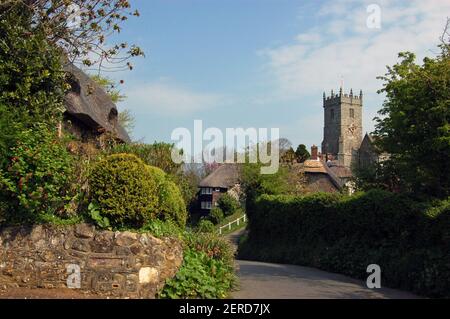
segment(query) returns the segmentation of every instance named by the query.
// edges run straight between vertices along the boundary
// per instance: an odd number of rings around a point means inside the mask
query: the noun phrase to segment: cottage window
[[[201,205],[201,209],[206,209],[210,210],[212,207],[212,202],[203,202],[202,200]]]
[[[202,188],[201,190],[201,194],[204,195],[211,195],[213,193],[213,189],[211,188]]]

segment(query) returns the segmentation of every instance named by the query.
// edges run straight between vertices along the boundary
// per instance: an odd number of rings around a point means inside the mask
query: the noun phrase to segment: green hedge
[[[367,278],[366,268],[370,264],[379,264],[382,270],[382,285],[409,290],[419,294],[438,297],[450,297],[450,200],[430,203],[418,203],[403,195],[375,190],[349,197],[339,195],[317,194],[303,197],[263,195],[256,199],[251,211],[247,212],[249,219],[249,238],[241,244],[239,254],[241,258],[283,263],[289,263],[310,266],[359,278]]]
[[[114,154],[106,157],[98,162],[93,168],[90,178],[90,193],[91,202],[98,206],[99,214],[109,220],[111,226],[139,228],[149,221],[157,218],[163,220],[170,220],[176,223],[179,227],[184,228],[186,223],[187,213],[181,193],[176,184],[169,180],[167,176],[161,169],[147,165],[139,158],[132,154]]]
[[[124,226],[139,227],[149,220],[155,218],[158,207],[157,178],[138,157],[130,154],[115,154],[107,157],[99,161],[94,167],[90,176],[91,201],[97,203],[102,216],[107,217],[113,226]]]

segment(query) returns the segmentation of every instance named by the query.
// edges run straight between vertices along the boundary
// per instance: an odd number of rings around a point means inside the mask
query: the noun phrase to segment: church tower
[[[342,87],[339,92],[335,94],[332,89],[331,94],[328,98],[324,92],[323,96],[324,118],[324,138],[322,144],[322,153],[323,155],[338,161],[338,164],[350,168],[353,162],[357,161],[357,153],[362,141],[362,117],[363,95],[361,90],[359,95],[354,95],[351,89],[349,94],[343,94]]]

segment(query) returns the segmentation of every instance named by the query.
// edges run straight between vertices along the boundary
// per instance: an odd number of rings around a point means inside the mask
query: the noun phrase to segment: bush
[[[91,200],[97,204],[101,213],[104,217],[108,218],[112,226],[116,226],[140,227],[146,222],[156,217],[158,206],[158,196],[157,192],[158,180],[157,174],[153,174],[142,161],[134,155],[128,154],[115,154],[107,157],[99,161],[93,169],[90,176]]]
[[[186,224],[187,214],[186,206],[180,191],[176,184],[168,180],[165,180],[159,189],[159,205],[158,216],[165,220],[172,220],[180,227],[185,227]]]
[[[98,213],[91,211],[91,217],[102,227],[109,224],[115,227],[126,227],[139,228],[149,221],[158,218],[162,220],[175,222],[180,227],[184,227],[186,222],[187,214],[184,202],[178,187],[168,179],[165,173],[161,169],[147,165],[135,155],[129,154],[113,154],[98,162],[93,169],[90,177],[91,195],[91,201],[98,209]]]
[[[218,207],[213,207],[210,212],[210,216],[209,216],[211,220],[215,225],[219,224],[223,221],[224,217],[224,214],[222,210]]]
[[[234,197],[227,193],[221,196],[217,202],[218,206],[223,212],[225,216],[230,216],[234,214],[239,208],[240,207],[239,203]]]
[[[215,231],[215,227],[214,224],[210,221],[205,219],[201,219],[197,226],[197,231],[201,233],[211,233]]]
[[[247,211],[249,219],[249,234],[247,240],[240,245],[239,252],[240,257],[265,261],[306,265],[363,279],[367,277],[366,269],[369,264],[379,264],[382,270],[382,281],[387,286],[405,289],[420,294],[438,297],[450,297],[450,217],[450,205],[448,201],[428,204],[416,202],[406,196],[377,190],[350,196],[322,194],[300,197],[262,195],[256,200],[251,211]]]
[[[64,213],[65,207],[73,198],[76,192],[70,188],[73,178],[72,173],[74,165],[74,159],[67,150],[63,142],[57,138],[56,132],[44,124],[36,124],[31,128],[18,131],[14,145],[10,150],[4,169],[0,168],[0,178],[1,200],[8,203],[9,211],[16,214],[8,214],[7,219],[12,222],[26,221],[37,222],[42,214],[53,213],[60,216]]]
[[[177,224],[170,220],[166,221],[158,220],[157,218],[146,223],[140,230],[142,232],[149,232],[154,236],[159,238],[164,237],[175,237],[181,239],[183,238],[183,232]]]
[[[171,220],[178,224],[181,227],[185,227],[186,223],[187,215],[186,206],[182,196],[180,190],[176,184],[170,180],[168,175],[162,170],[156,167],[151,166],[147,165],[146,167],[155,178],[157,183],[158,195],[158,217],[164,220]]]
[[[182,265],[175,277],[167,281],[165,286],[160,294],[160,298],[226,298],[236,281],[234,270],[234,258],[233,251],[229,242],[219,237],[215,234],[193,233],[186,233],[185,238],[187,248],[184,254],[184,260]]]

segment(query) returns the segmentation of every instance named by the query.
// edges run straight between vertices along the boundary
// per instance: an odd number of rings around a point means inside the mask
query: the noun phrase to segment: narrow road
[[[365,282],[342,275],[327,272],[312,268],[307,267],[237,260],[239,283],[239,287],[237,291],[233,292],[232,298],[239,299],[372,299],[376,298],[387,299],[403,299],[420,298],[410,293],[387,288],[375,289],[368,289]],[[243,231],[228,235],[227,237],[233,244],[236,244]]]
[[[364,282],[341,275],[306,267],[237,260],[239,269],[238,274],[240,281],[240,289],[232,294],[232,297],[236,299],[317,299],[360,299],[387,298],[402,299],[419,298],[411,293],[385,288],[372,290],[367,288]]]

